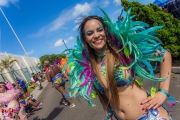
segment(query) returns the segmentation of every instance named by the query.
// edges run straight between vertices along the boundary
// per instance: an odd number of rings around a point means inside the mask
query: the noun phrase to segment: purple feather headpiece
[[[54,65],[58,65],[57,66],[62,63],[61,60],[56,60],[54,63]]]

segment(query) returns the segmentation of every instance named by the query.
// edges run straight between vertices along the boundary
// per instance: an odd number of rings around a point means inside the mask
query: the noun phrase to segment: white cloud
[[[83,20],[85,17],[86,16],[81,16],[77,18],[76,18],[74,22],[75,24],[76,22],[76,26],[73,28],[73,32],[74,31],[78,30],[80,24]]]
[[[0,6],[7,6],[8,4],[8,0],[0,0]]]
[[[121,5],[121,0],[114,0],[113,2],[117,5]]]
[[[0,0],[0,6],[6,6],[6,7],[10,5],[8,4],[12,4],[16,5],[19,1],[20,0]]]
[[[69,28],[65,27],[62,27],[62,29],[67,30]]]
[[[55,31],[62,27],[65,23],[66,22],[70,20],[71,19],[73,18],[69,15],[66,14],[68,13],[69,14],[73,11],[67,11],[67,13],[63,13],[62,15],[57,18],[52,22],[49,24],[49,28],[48,31],[51,32]]]
[[[28,50],[27,54],[30,55],[34,53],[34,50],[33,49],[29,51]]]
[[[67,39],[66,41],[65,39],[63,44],[63,40],[61,39],[60,39],[54,43],[54,47],[58,47],[62,45],[65,43],[67,43]]]
[[[119,9],[117,10],[112,14],[114,15],[119,14],[120,16],[120,14],[122,10],[123,9]]]
[[[80,24],[77,24],[73,29],[73,31],[78,30]]]
[[[56,31],[62,28],[63,26],[63,25],[79,16],[85,16],[90,15],[88,14],[92,11],[92,7],[93,5],[86,2],[87,3],[82,4],[78,4],[76,5],[72,8],[68,10],[64,10],[59,16],[59,17],[54,20],[46,26],[42,28],[35,34],[31,35],[33,37],[38,37],[43,35],[49,33]]]
[[[18,0],[9,0],[10,3],[15,4],[20,1]]]
[[[102,5],[104,8],[108,6],[110,4],[109,0],[104,0],[103,3],[103,5]]]
[[[74,40],[74,36],[73,38],[72,36],[68,38],[67,41],[69,41]]]
[[[84,15],[85,16],[89,15],[90,11],[92,10],[91,5],[86,2],[87,3],[81,4],[77,4],[74,8],[74,10],[72,14],[75,18],[76,17],[80,15]]]
[[[85,18],[82,16],[78,17],[77,17],[74,22],[75,23],[79,23]]]
[[[50,48],[58,47],[62,45],[64,45],[64,42],[66,44],[70,41],[74,40],[74,37],[70,36],[66,41],[65,39],[63,43],[63,39],[60,39],[55,42],[53,46],[54,47],[50,46],[52,47]]]

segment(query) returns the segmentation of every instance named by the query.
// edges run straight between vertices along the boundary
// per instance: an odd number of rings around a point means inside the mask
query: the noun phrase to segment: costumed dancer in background
[[[68,60],[67,56],[66,58],[62,58],[61,60],[56,60],[54,64],[55,65],[61,68],[62,70],[63,68],[66,64]],[[65,79],[68,80],[69,80],[69,79],[68,75],[69,77],[70,67],[67,67],[64,73],[63,74],[65,75]]]
[[[127,13],[126,18],[122,21],[112,22],[105,12],[100,8],[104,14],[104,18],[97,16],[89,16],[84,19],[80,25],[80,38],[77,36],[77,44],[73,50],[69,53],[68,59],[70,59],[64,69],[68,66],[71,66],[70,77],[70,82],[72,85],[70,89],[71,93],[71,97],[75,97],[77,92],[81,96],[83,96],[91,106],[95,106],[91,101],[97,94],[103,106],[107,120],[112,119],[113,113],[117,119],[124,120],[170,120],[171,118],[166,110],[162,106],[162,105],[168,96],[169,87],[171,75],[171,54],[161,47],[161,41],[156,37],[152,35],[155,31],[163,26],[159,26],[153,27],[146,30],[145,27],[148,27],[148,24],[138,21],[130,21],[134,16],[130,16],[131,8]],[[150,93],[145,91],[142,86],[142,79],[159,83],[157,91],[155,86],[153,86]],[[155,61],[160,62],[160,78],[154,77],[153,67],[151,65],[149,61]],[[93,94],[92,88],[97,92]]]
[[[19,96],[19,91],[12,88],[14,87],[9,84],[10,83],[4,82],[0,82],[0,119],[3,120],[27,120],[27,115],[24,109],[24,107],[20,107],[18,100]]]
[[[55,65],[50,65],[49,61],[45,61],[45,65],[49,66],[46,72],[46,76],[49,82],[53,82],[52,83],[57,90],[62,94],[63,100],[64,101],[62,101],[64,105],[67,105],[66,101],[67,102],[69,103],[69,105],[70,108],[75,107],[75,105],[71,99],[70,99],[68,94],[65,89],[65,81],[63,77],[65,77],[62,73],[62,72],[61,68]]]
[[[68,57],[64,58],[62,58],[60,66],[60,68],[63,68],[66,64],[68,60]],[[70,73],[68,72],[70,72],[70,68],[68,67],[67,67],[64,73],[65,73],[68,77]]]

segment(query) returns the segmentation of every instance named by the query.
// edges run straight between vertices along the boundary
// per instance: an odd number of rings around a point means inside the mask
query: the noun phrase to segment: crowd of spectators
[[[12,84],[11,84],[7,82],[0,82],[0,120],[2,119],[3,120],[28,120],[28,118],[32,112],[37,110],[40,109],[43,103],[34,98],[35,97],[31,94],[30,93],[28,88],[31,87],[36,88],[34,87],[38,85],[39,89],[37,90],[42,90],[43,88],[43,87],[41,83],[47,80],[46,73],[49,67],[48,68],[43,70],[40,72],[31,74],[31,81],[28,81],[28,82],[22,79],[18,78],[16,78],[14,83]],[[67,79],[63,79],[67,81],[68,81],[68,73],[67,71],[62,75],[66,75],[63,77]],[[64,105],[67,105],[68,102],[66,100],[63,95],[63,97],[61,101],[64,101]],[[73,107],[75,106],[74,104],[70,104],[70,108],[73,105]]]
[[[11,84],[7,82],[0,82],[0,120],[28,120],[28,116],[33,112],[31,111],[35,111],[39,109],[40,109],[43,103],[37,100],[29,93],[28,88],[30,85],[36,84],[39,86],[39,90],[41,90],[43,88],[41,84],[42,81],[45,81],[46,78],[45,78],[43,71],[36,74],[32,73],[32,78],[30,83],[26,82],[22,79],[18,78],[16,78],[14,83],[12,84]],[[35,86],[37,85],[33,85]]]

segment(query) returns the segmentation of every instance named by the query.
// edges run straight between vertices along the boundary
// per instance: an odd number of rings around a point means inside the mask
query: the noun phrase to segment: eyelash
[[[93,33],[94,32],[87,32],[86,35],[91,36]]]
[[[91,32],[87,32],[86,35],[91,36],[93,34],[92,30]],[[97,31],[99,32],[103,31],[103,28],[98,28]]]
[[[104,29],[102,28],[98,28],[97,31],[102,31]]]

